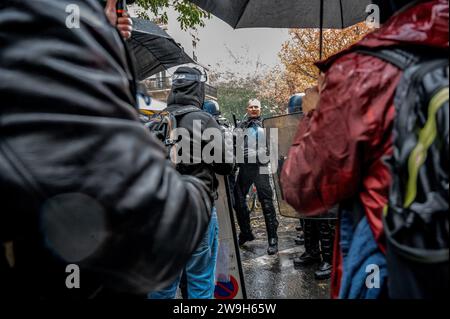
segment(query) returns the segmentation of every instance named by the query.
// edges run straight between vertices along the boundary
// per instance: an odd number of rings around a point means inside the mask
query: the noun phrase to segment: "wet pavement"
[[[252,213],[251,220],[253,230],[256,240],[248,243],[241,247],[241,256],[246,286],[247,296],[250,299],[329,299],[329,280],[323,281],[318,281],[314,279],[314,273],[318,265],[301,268],[294,268],[293,261],[294,258],[304,252],[304,247],[296,245],[294,241],[297,235],[296,227],[299,223],[297,219],[291,219],[279,217],[280,224],[278,233],[279,237],[279,254],[274,256],[267,256],[267,243],[264,219],[261,212],[257,211]]]

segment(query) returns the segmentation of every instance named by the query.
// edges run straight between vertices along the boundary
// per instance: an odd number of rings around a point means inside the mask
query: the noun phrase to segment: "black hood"
[[[168,106],[175,105],[188,105],[195,106],[199,108],[202,108],[205,98],[205,86],[204,82],[191,80],[177,80],[172,85],[172,89],[167,102]],[[199,78],[203,74],[198,70],[193,68],[187,67],[179,67],[175,73],[175,75],[184,74],[193,75]]]

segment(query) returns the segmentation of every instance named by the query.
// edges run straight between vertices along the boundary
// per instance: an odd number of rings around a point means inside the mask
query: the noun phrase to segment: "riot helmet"
[[[288,108],[288,113],[290,114],[295,113],[302,112],[303,96],[306,94],[302,93],[300,94],[296,94],[291,97],[289,101]]]
[[[207,100],[203,105],[203,110],[208,113],[214,116],[217,116],[221,115],[219,104],[216,101],[212,100]]]
[[[205,98],[205,83],[207,80],[207,76],[197,69],[188,67],[181,67],[177,69],[172,77],[172,88],[168,100],[168,105],[190,105],[202,108]]]

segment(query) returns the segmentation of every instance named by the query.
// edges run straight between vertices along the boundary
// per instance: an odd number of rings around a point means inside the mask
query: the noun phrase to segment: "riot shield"
[[[221,176],[217,176],[219,183],[218,192],[219,196],[215,203],[218,215],[219,229],[219,250],[216,267],[216,284],[214,296],[217,299],[227,300],[228,299],[246,299],[246,291],[239,250],[233,212],[232,208],[230,186],[226,177]]]
[[[270,129],[277,129],[278,151],[278,165],[277,169],[271,172],[272,179],[279,211],[282,216],[290,218],[301,219],[334,219],[336,215],[326,213],[323,215],[316,217],[306,217],[300,214],[291,206],[285,201],[280,183],[280,179],[283,165],[287,158],[288,153],[298,129],[299,122],[304,117],[302,112],[285,115],[277,116],[264,119],[263,123],[266,130],[267,143],[273,143],[273,139],[271,135],[275,133]]]
[[[298,127],[300,119],[304,116],[302,112],[287,115],[277,116],[264,119],[263,124],[266,131],[267,142],[269,146],[269,142],[274,140],[271,135],[274,132],[270,129],[278,129],[278,165],[277,170],[272,171],[272,178],[279,211],[281,216],[292,218],[302,218],[284,199],[280,183],[280,178],[283,165],[287,157]]]

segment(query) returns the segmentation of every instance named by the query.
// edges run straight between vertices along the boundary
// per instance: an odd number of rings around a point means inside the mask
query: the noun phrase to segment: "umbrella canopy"
[[[211,13],[229,24],[234,28],[253,28],[260,27],[283,28],[346,28],[364,20],[367,16],[366,9],[367,5],[371,4],[372,0],[189,0],[203,9]]]
[[[181,46],[176,43],[174,39],[158,26],[150,21],[141,19],[133,18],[133,30],[132,35],[128,43],[135,59],[136,71],[139,80],[143,80],[155,74],[179,65],[191,63],[196,63],[190,56],[186,54]]]
[[[368,15],[366,11],[368,5],[372,4],[374,0],[189,0],[203,9],[211,13],[229,24],[234,28],[256,28],[260,27],[277,28],[320,28],[320,33],[319,54],[321,60],[323,51],[323,29],[342,29],[353,25],[365,20]]]

